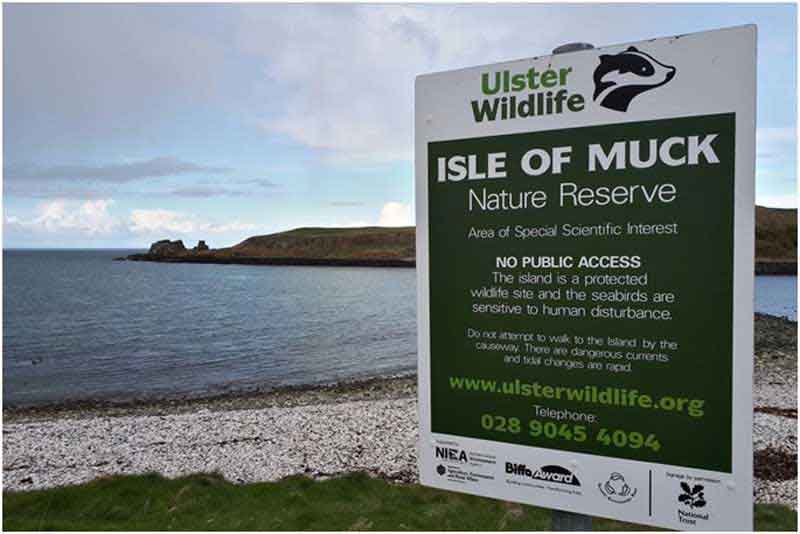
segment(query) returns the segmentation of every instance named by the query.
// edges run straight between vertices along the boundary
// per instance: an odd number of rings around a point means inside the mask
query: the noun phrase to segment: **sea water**
[[[12,406],[82,399],[114,399],[192,396],[410,373],[416,370],[416,296],[415,269],[402,268],[323,267],[218,265],[117,262],[112,258],[140,251],[102,250],[81,251],[6,250],[3,256],[3,401]],[[796,277],[762,276],[756,277],[756,311],[796,318]]]
[[[306,384],[413,372],[416,368],[416,314],[415,269],[403,268],[320,267],[173,264],[112,261],[116,257],[139,251],[43,251],[4,250],[3,289],[3,341],[4,401],[8,404],[33,404],[75,399],[118,399],[212,394],[251,388]]]

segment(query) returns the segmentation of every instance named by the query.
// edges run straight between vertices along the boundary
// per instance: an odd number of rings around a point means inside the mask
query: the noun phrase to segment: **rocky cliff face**
[[[147,254],[158,257],[171,257],[183,255],[188,252],[181,240],[172,241],[168,240],[161,240],[152,244]]]

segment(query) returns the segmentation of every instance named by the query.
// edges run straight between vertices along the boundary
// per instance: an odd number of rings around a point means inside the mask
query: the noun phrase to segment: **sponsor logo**
[[[714,495],[717,495],[722,483],[721,479],[704,476],[694,476],[679,472],[666,471],[665,475],[666,479],[673,480],[677,491],[674,495],[678,522],[683,526],[702,527],[703,523],[709,520],[713,513],[711,509]]]
[[[534,118],[540,116],[582,111],[585,107],[585,99],[582,94],[571,92],[568,87],[573,67],[565,67],[557,69],[549,68],[542,70],[530,66],[527,70],[515,71],[510,70],[483,72],[480,79],[481,98],[470,102],[473,117],[476,123],[523,118]]]
[[[535,470],[528,468],[525,464],[521,464],[506,462],[506,473],[514,475],[526,477],[536,480],[572,486],[581,486],[579,479],[569,470],[560,466],[554,465],[549,465],[541,467]]]
[[[455,448],[447,447],[443,447],[437,446],[435,449],[435,457],[444,460],[465,463],[469,460],[466,451]]]
[[[703,511],[707,504],[704,485],[696,484],[691,485],[687,482],[680,482],[680,489],[677,500],[683,505],[683,509],[678,508],[678,519],[681,524],[692,525],[697,525],[699,521],[707,521],[711,515],[707,511]]]
[[[629,502],[636,496],[638,489],[630,486],[625,480],[623,475],[617,472],[611,473],[606,481],[602,483],[598,483],[598,488],[603,495],[610,501],[615,503],[622,504]]]
[[[448,483],[463,484],[478,484],[495,479],[494,468],[497,462],[496,456],[478,451],[461,448],[458,443],[450,441],[435,443],[433,450],[436,474]]]
[[[663,64],[650,55],[631,46],[627,50],[615,55],[604,54],[599,56],[600,62],[593,74],[594,86],[593,100],[601,106],[615,111],[626,112],[632,101],[638,95],[665,85],[674,78],[676,71],[675,67]]]
[[[686,506],[693,509],[696,508],[702,508],[706,506],[707,502],[705,499],[704,490],[704,486],[699,484],[691,485],[686,482],[681,482],[680,485],[681,491],[678,497],[678,501]]]

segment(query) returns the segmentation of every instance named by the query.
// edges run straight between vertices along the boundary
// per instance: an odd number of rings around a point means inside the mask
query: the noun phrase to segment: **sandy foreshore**
[[[398,481],[416,482],[416,450],[417,431],[416,378],[399,377],[333,385],[164,402],[133,402],[125,404],[87,403],[5,410],[3,436],[5,490],[25,490],[81,483],[106,475],[156,472],[172,477],[201,472],[218,472],[231,481],[241,483],[276,480],[294,474],[322,477],[360,470]],[[797,407],[797,323],[758,314],[756,318],[756,347],[754,411],[754,441],[756,469],[756,501],[784,503],[796,509]]]

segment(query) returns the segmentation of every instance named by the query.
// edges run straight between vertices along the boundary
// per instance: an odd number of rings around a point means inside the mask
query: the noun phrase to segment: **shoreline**
[[[797,275],[797,260],[779,260],[757,259],[755,263],[755,275],[784,275],[788,276]]]
[[[127,256],[114,258],[114,261],[129,261],[167,263],[222,264],[229,265],[322,266],[386,267],[401,268],[414,268],[416,264],[416,259],[384,258],[330,258],[231,256],[217,256],[212,253],[208,254],[172,256],[166,256],[147,253],[140,253]],[[767,259],[755,261],[755,275],[776,275],[797,276],[797,262],[790,260],[772,260]]]
[[[319,258],[285,257],[223,256],[215,256],[211,254],[199,255],[163,256],[146,253],[114,258],[114,261],[132,261],[166,263],[224,264],[238,265],[291,266],[333,266],[412,268],[416,267],[416,261],[412,259],[372,258]]]
[[[82,399],[59,401],[39,405],[3,406],[3,418],[5,423],[21,423],[33,421],[57,419],[77,419],[97,417],[114,417],[182,414],[200,410],[229,411],[280,407],[278,408],[368,400],[389,400],[416,396],[417,375],[415,371],[408,374],[396,374],[391,376],[347,379],[331,382],[285,386],[210,394],[188,394],[171,397],[134,398],[118,401],[106,399]]]
[[[416,449],[418,436],[416,375],[301,387],[281,388],[267,392],[196,399],[111,406],[84,404],[4,411],[4,479],[6,491],[24,491],[80,484],[105,476],[156,473],[171,478],[212,471],[236,484],[279,480],[296,474],[321,479],[360,471],[401,483],[418,482]],[[797,509],[797,322],[756,314],[754,372],[753,427],[755,502],[784,504]]]
[[[247,389],[205,393],[188,393],[171,396],[152,396],[134,397],[117,400],[102,398],[69,399],[38,404],[4,405],[2,418],[9,423],[65,418],[113,417],[135,415],[158,415],[179,414],[204,409],[215,411],[224,411],[278,407],[287,407],[366,400],[391,400],[401,398],[416,397],[416,370],[387,376],[352,378],[318,383],[269,387],[254,387]],[[764,358],[759,358],[759,353],[770,352],[770,367],[776,363],[776,355],[796,357],[797,322],[781,317],[756,312],[754,327],[755,350],[754,365],[757,369]]]

